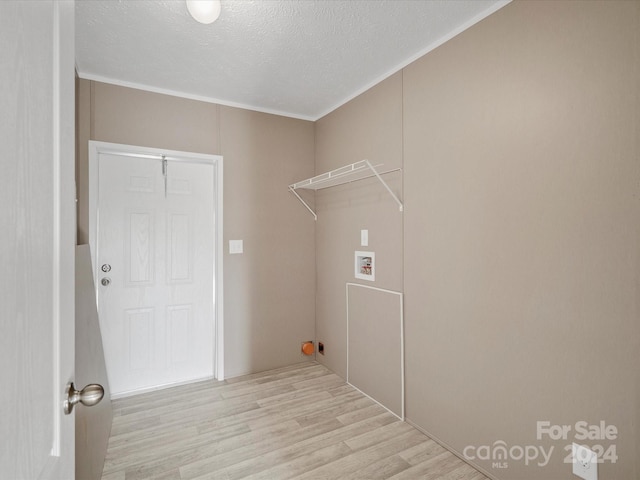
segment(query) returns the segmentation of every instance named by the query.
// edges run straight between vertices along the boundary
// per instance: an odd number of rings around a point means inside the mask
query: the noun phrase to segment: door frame
[[[214,236],[215,240],[214,259],[215,291],[215,310],[214,326],[215,346],[213,372],[216,379],[220,381],[224,380],[224,351],[223,258],[224,254],[223,243],[223,157],[219,155],[204,154],[96,141],[89,141],[89,241],[91,252],[94,280],[96,287],[96,299],[98,300],[96,257],[98,237],[99,205],[99,173],[98,164],[100,154],[114,154],[120,156],[128,156],[142,158],[151,158],[161,160],[163,156],[168,160],[173,160],[212,165],[214,170],[215,204],[214,209],[216,219]]]

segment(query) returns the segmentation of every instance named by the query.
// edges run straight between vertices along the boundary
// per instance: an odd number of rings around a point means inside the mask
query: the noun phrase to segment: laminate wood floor
[[[486,480],[486,477],[408,424],[400,421],[386,410],[344,382],[341,378],[317,363],[307,363],[219,382],[210,380],[113,401],[114,418],[102,480],[255,479],[279,480],[290,479],[407,479]]]

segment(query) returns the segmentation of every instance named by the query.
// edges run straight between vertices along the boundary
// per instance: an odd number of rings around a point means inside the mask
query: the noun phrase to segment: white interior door
[[[114,396],[212,377],[214,372],[214,260],[215,256],[214,193],[214,165],[177,160],[166,160],[128,155],[101,153],[98,158],[99,192],[98,245],[97,249],[98,307],[110,386]]]
[[[0,106],[0,141],[3,151],[0,161],[0,266],[0,401],[2,405],[0,416],[0,477],[4,479],[74,479],[74,416],[62,414],[66,383],[73,380],[74,356],[74,247],[75,243],[74,162],[74,31],[73,2],[0,1]]]

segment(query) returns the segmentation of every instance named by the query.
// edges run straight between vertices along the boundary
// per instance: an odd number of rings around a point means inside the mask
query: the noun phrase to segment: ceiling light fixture
[[[221,10],[221,4],[220,0],[186,0],[187,9],[193,18],[197,21],[204,24],[211,24],[219,17]]]

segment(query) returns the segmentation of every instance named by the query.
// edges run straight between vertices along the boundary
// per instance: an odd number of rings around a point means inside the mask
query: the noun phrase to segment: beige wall
[[[87,201],[88,175],[87,142],[93,140],[220,155],[224,157],[224,244],[225,373],[229,377],[308,360],[300,354],[300,343],[314,338],[314,224],[287,190],[288,184],[313,174],[314,156],[314,123],[237,109],[80,79],[77,86],[78,156],[77,166],[79,243],[87,243],[88,219]],[[228,239],[244,239],[243,255],[228,255]]]
[[[327,344],[327,355],[319,360],[344,375],[344,283],[352,277],[351,256],[359,241],[359,229],[369,226],[376,256],[393,259],[393,267],[379,277],[386,288],[405,288],[406,406],[409,420],[459,453],[468,445],[483,446],[502,440],[509,445],[555,447],[549,466],[541,467],[510,459],[507,469],[492,468],[491,461],[474,461],[497,479],[570,479],[572,466],[562,463],[574,432],[563,442],[536,439],[536,421],[573,425],[578,421],[613,424],[619,429],[618,440],[584,440],[583,444],[617,445],[618,462],[601,464],[599,479],[638,479],[640,324],[638,308],[640,141],[640,2],[514,2],[323,119],[316,126],[316,172],[386,151],[380,161],[403,165],[405,212],[400,220],[396,212],[380,208],[388,199],[370,199],[371,187],[354,184],[318,194],[317,257],[317,338]],[[387,249],[373,243],[383,238]]]
[[[220,126],[221,152],[224,156],[225,218],[225,243],[230,239],[243,239],[245,254],[225,256],[225,354],[228,375],[258,371],[306,360],[300,353],[302,341],[313,340],[315,331],[314,221],[287,188],[288,184],[313,175],[313,123],[229,107],[220,107]]]
[[[319,191],[315,197],[318,217],[316,229],[317,294],[316,301],[316,339],[325,345],[325,355],[316,358],[341,376],[346,377],[346,302],[345,283],[354,281],[354,254],[356,250],[374,251],[376,255],[376,280],[369,285],[402,292],[402,228],[403,216],[392,198],[377,180],[369,179]],[[383,164],[382,169],[402,168],[402,73],[397,73],[342,107],[316,122],[316,173],[319,174],[344,165],[367,159],[374,165]],[[401,173],[392,173],[383,176],[398,196],[402,198]],[[360,247],[360,229],[369,230],[369,247]]]

